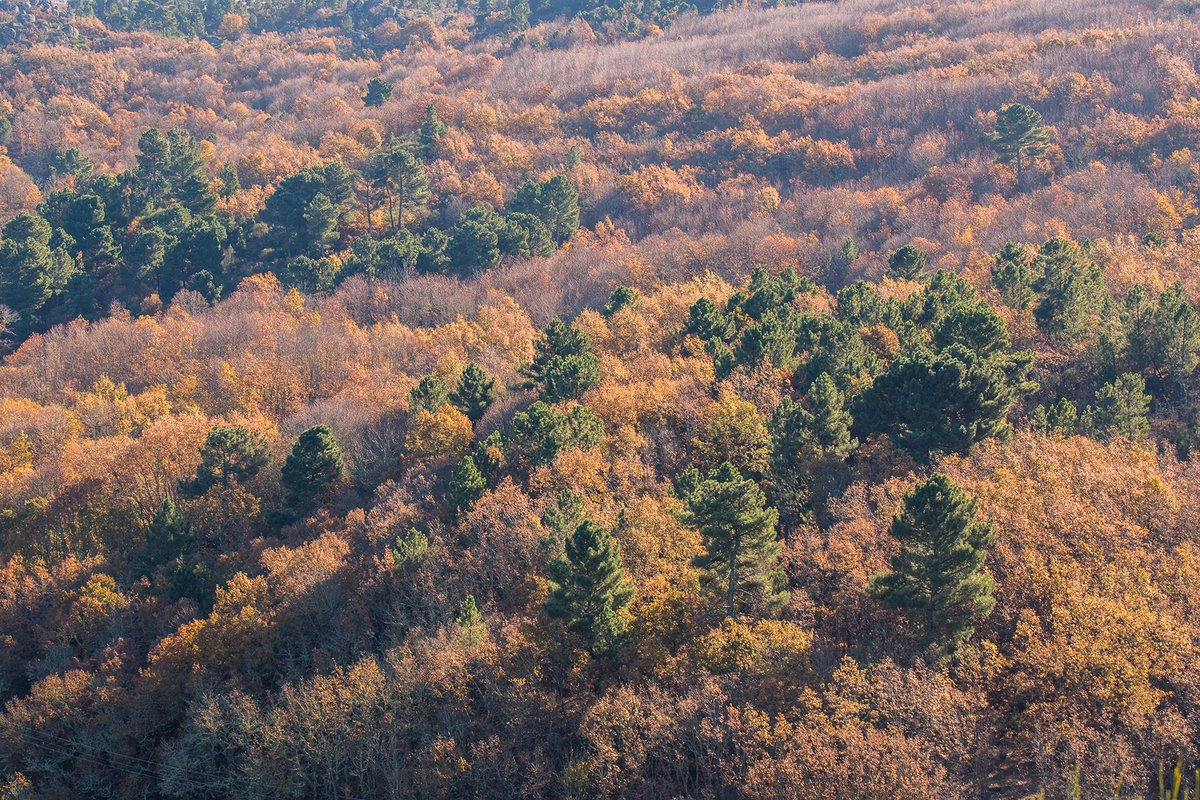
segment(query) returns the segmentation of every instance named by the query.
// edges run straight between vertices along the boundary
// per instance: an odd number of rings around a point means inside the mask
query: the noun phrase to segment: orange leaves
[[[664,207],[683,207],[699,198],[704,190],[697,179],[698,171],[693,167],[673,168],[664,164],[643,166],[618,179],[618,183],[633,208],[643,212]]]
[[[812,662],[812,634],[795,623],[773,620],[746,621],[727,619],[700,639],[695,647],[698,664],[715,675],[735,675],[743,690],[748,690],[768,703],[784,701],[815,677]]]
[[[405,447],[415,458],[424,463],[447,463],[461,458],[470,446],[473,430],[470,420],[455,407],[443,404],[435,413],[421,408],[411,420]]]

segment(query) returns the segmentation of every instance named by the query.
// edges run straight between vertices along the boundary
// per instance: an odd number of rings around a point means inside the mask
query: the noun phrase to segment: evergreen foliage
[[[288,511],[298,515],[306,512],[321,502],[343,477],[345,467],[341,448],[328,426],[318,425],[305,430],[298,438],[284,464],[281,477],[284,494],[284,503]]]
[[[907,613],[911,621],[921,632],[924,644],[952,649],[972,635],[976,625],[990,614],[995,605],[992,578],[980,570],[996,535],[991,525],[975,521],[977,503],[941,473],[935,473],[930,479],[917,485],[906,495],[902,509],[892,521],[890,533],[902,548],[891,560],[891,572],[878,575],[869,580],[868,590],[872,595]]]
[[[776,535],[777,511],[767,507],[765,495],[757,483],[744,477],[728,462],[701,478],[693,467],[677,483],[677,490],[685,505],[679,516],[682,522],[700,533],[706,552],[695,559],[695,565],[703,571],[703,582],[718,591],[724,614],[731,617],[742,613],[775,609],[787,601],[788,594],[777,566],[781,547]]]
[[[470,363],[463,370],[454,391],[447,398],[475,424],[480,420],[495,399],[494,382],[478,364]]]
[[[569,631],[581,637],[592,654],[598,656],[611,656],[624,644],[626,629],[621,613],[634,597],[634,586],[625,578],[619,546],[607,530],[585,519],[566,541],[563,555],[550,564],[551,592],[546,602],[546,610],[549,616],[563,621]]]

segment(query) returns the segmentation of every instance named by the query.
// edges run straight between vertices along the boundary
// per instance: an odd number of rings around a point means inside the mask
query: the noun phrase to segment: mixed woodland
[[[314,0],[16,0],[0,10],[0,799],[89,798],[650,798],[832,800],[1200,798],[1200,5],[1190,0],[858,0],[802,4],[329,2]]]

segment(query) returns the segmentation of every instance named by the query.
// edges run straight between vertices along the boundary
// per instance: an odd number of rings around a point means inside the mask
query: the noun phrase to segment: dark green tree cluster
[[[533,361],[524,371],[526,388],[537,389],[542,400],[552,403],[578,399],[588,390],[595,386],[600,379],[598,358],[592,351],[586,335],[573,325],[564,323],[561,319],[554,318],[544,330],[540,338],[534,342],[535,353]]]
[[[489,377],[479,365],[471,363],[464,368],[455,389],[449,396],[449,401],[474,423],[478,423],[495,399],[495,381]]]
[[[1023,183],[1026,168],[1036,159],[1045,154],[1052,137],[1050,129],[1046,127],[1040,113],[1024,104],[1015,103],[1003,106],[997,114],[997,128],[986,135],[986,139],[998,153],[1000,163],[1016,165],[1018,185]]]
[[[894,443],[923,459],[935,453],[962,451],[983,438],[1006,435],[1010,429],[1008,415],[1015,401],[1037,388],[1026,378],[1033,359],[1031,352],[1012,353],[1005,322],[961,279],[939,270],[925,291],[911,297],[902,312],[911,326],[902,351],[885,372],[856,398],[853,412],[860,435],[885,432]],[[917,327],[929,330],[929,340],[912,332]]]
[[[35,328],[47,303],[64,292],[72,279],[77,273],[71,252],[75,244],[62,229],[54,230],[43,217],[26,213],[13,218],[3,227],[3,237],[0,241],[0,303],[19,315],[12,333],[20,336]]]
[[[420,411],[436,412],[442,406],[450,404],[450,395],[443,381],[436,376],[430,375],[422,378],[409,394],[409,409],[411,414],[415,414]]]
[[[184,485],[185,492],[196,496],[201,495],[214,486],[228,487],[236,483],[242,483],[253,477],[268,462],[270,457],[265,437],[260,433],[235,425],[217,425],[210,430],[200,451],[201,459],[195,478]]]
[[[574,449],[589,449],[599,444],[605,434],[602,422],[583,405],[575,405],[566,414],[541,401],[537,401],[526,410],[513,415],[511,435],[506,442],[506,453],[511,452],[517,460],[532,469],[550,462],[562,451]]]
[[[366,85],[362,99],[364,104],[369,107],[376,107],[381,106],[390,99],[394,88],[392,84],[380,77],[376,77],[371,79]]]
[[[51,177],[62,187],[49,191],[36,214],[23,214],[9,222],[0,241],[0,301],[19,315],[18,334],[24,335],[79,315],[92,318],[114,301],[136,307],[151,292],[168,299],[182,288],[195,289],[211,302],[219,298],[225,262],[233,236],[241,234],[237,224],[216,214],[216,197],[206,173],[200,142],[178,127],[167,132],[151,129],[140,136],[136,167],[118,174],[97,174],[87,159],[76,150],[60,151],[51,160]]]
[[[995,542],[996,533],[990,525],[976,521],[976,503],[941,473],[936,473],[928,480],[917,485],[905,498],[902,510],[892,521],[889,534],[900,544],[900,551],[891,558],[891,571],[875,576],[867,586],[871,594],[905,613],[920,633],[923,644],[951,649],[971,636],[976,625],[990,614],[995,605],[992,577],[980,571],[989,549]]]
[[[620,612],[633,600],[634,587],[625,577],[619,545],[608,530],[585,519],[565,541],[564,553],[550,564],[551,593],[545,604],[549,617],[562,620],[568,630],[581,638],[590,652],[597,656],[610,656],[620,648],[626,637],[626,626]]]
[[[921,280],[927,277],[926,269],[928,258],[928,253],[913,245],[908,244],[891,253],[888,259],[888,271],[891,276],[908,280]]]
[[[801,295],[813,292],[816,288],[808,279],[799,277],[793,270],[787,269],[774,276],[759,267],[752,274],[747,292],[739,292],[730,297],[723,311],[707,298],[701,298],[690,309],[682,333],[696,336],[705,342],[706,350],[713,357],[718,377],[725,377],[739,367],[751,369],[766,362],[779,369],[794,368],[802,351],[801,341],[817,318],[800,312],[793,303]]]
[[[544,225],[554,243],[560,245],[571,239],[580,227],[580,213],[578,192],[567,175],[559,174],[544,182],[529,181],[519,186],[507,205],[511,211],[531,215]]]
[[[329,427],[324,425],[317,425],[306,430],[298,437],[283,466],[281,477],[286,510],[295,516],[303,515],[324,501],[341,480],[346,469],[341,448]]]
[[[843,394],[829,375],[823,373],[813,382],[802,405],[786,397],[775,410],[770,425],[772,438],[771,483],[774,502],[787,522],[795,523],[806,516],[814,488],[828,479],[834,469],[848,458],[859,445],[851,433],[853,419],[847,410]]]
[[[703,572],[703,583],[720,597],[720,606],[726,616],[775,610],[787,602],[786,580],[778,564],[781,547],[776,531],[778,512],[766,505],[766,498],[760,486],[727,462],[703,478],[693,466],[677,479],[676,491],[685,504],[679,516],[682,522],[700,533],[705,551],[694,562]]]

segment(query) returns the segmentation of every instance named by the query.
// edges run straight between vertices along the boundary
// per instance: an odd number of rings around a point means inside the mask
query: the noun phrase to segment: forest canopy
[[[907,4],[884,0],[797,4],[312,2],[297,0],[16,1],[0,18],[0,798],[766,798],[779,800],[1189,798],[1200,796],[1200,594],[1200,408],[1200,13],[1194,3],[1149,0]]]

